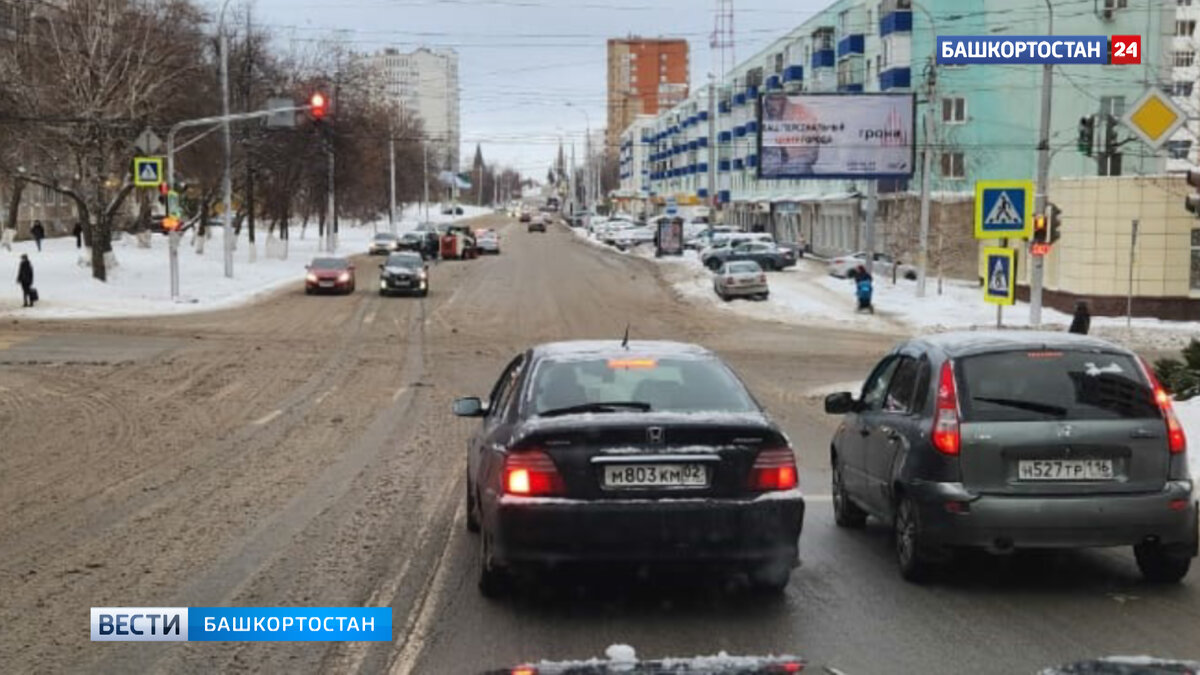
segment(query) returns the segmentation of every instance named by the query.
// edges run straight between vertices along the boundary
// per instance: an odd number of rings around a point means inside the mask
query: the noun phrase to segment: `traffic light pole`
[[[1053,66],[1048,63],[1043,66],[1041,93],[1041,104],[1035,192],[1035,213],[1042,214],[1046,213],[1050,156],[1049,143],[1052,104]],[[1044,263],[1044,256],[1031,256],[1030,293],[1030,325],[1040,326],[1041,322]],[[1047,35],[1053,35],[1053,9],[1050,0],[1046,0],[1049,16]]]

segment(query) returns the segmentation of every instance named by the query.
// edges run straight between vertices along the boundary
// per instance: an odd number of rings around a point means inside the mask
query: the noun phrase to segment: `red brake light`
[[[756,459],[750,474],[750,487],[755,490],[765,491],[776,490],[789,490],[795,488],[798,483],[798,478],[794,455],[790,447],[762,450]]]
[[[1173,409],[1172,399],[1158,381],[1153,370],[1145,361],[1141,360],[1143,370],[1152,387],[1154,399],[1162,414],[1166,424],[1169,450],[1172,454],[1183,453],[1187,448],[1186,435]]]
[[[506,494],[525,496],[543,496],[564,494],[565,486],[552,459],[543,452],[536,450],[514,452],[506,456],[503,474],[503,487]]]
[[[935,448],[944,454],[956,456],[960,453],[961,439],[957,395],[951,361],[945,361],[942,366],[939,378],[937,401],[932,432],[932,440]]]

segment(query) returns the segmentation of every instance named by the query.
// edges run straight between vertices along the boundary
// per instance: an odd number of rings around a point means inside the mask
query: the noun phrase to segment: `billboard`
[[[913,175],[915,160],[915,96],[911,94],[766,94],[761,99],[759,114],[759,177],[765,179],[842,179],[907,178]]]

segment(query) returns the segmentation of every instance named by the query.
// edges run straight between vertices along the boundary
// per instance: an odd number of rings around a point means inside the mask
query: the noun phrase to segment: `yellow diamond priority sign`
[[[1135,132],[1145,143],[1153,148],[1161,147],[1186,121],[1186,114],[1162,92],[1156,88],[1151,88],[1131,107],[1122,119],[1123,123]]]

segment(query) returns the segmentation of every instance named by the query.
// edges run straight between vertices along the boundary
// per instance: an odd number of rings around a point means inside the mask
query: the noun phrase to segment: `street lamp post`
[[[232,193],[231,178],[232,166],[231,133],[229,119],[228,43],[224,20],[226,10],[231,0],[225,0],[220,11],[218,25],[220,56],[220,75],[222,94],[222,127],[224,154],[224,167],[222,184],[223,196],[224,240],[224,273],[226,278],[233,278],[233,244]]]

